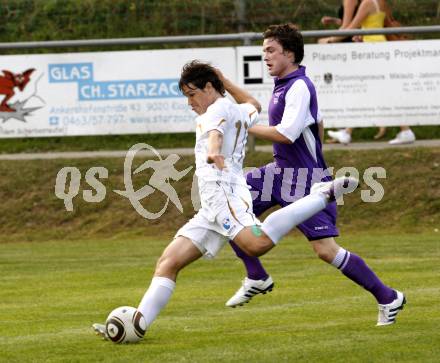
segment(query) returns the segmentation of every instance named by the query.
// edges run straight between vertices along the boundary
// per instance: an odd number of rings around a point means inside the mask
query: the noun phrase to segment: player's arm
[[[277,131],[276,127],[272,126],[259,125],[255,125],[248,130],[249,134],[253,135],[258,138],[266,140],[273,142],[286,144],[290,144],[293,142],[279,132]]]
[[[285,98],[285,106],[281,122],[275,126],[269,126],[257,125],[252,127],[247,131],[257,137],[274,142],[286,144],[291,144],[301,135],[305,128],[310,105],[310,93],[304,81],[297,81],[288,91]]]
[[[253,105],[257,110],[259,114],[261,111],[261,104],[248,92],[244,89],[239,87],[231,81],[225,77],[217,68],[216,70],[217,74],[222,82],[226,90],[233,98],[238,104],[245,103],[249,103]]]
[[[223,142],[223,135],[220,131],[216,130],[212,130],[208,132],[208,149],[207,162],[211,164],[214,163],[218,169],[222,170],[225,166],[224,165],[224,157],[221,153],[222,146]]]

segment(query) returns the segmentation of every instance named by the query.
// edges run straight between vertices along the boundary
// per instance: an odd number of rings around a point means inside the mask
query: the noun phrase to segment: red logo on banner
[[[10,100],[16,95],[17,89],[22,93],[31,80],[31,75],[36,69],[32,68],[20,73],[14,73],[8,70],[2,70],[3,74],[0,77],[0,97],[4,96],[0,104],[0,118],[5,122],[8,120],[13,118],[25,122],[25,116],[29,115],[33,111],[42,107],[23,108],[27,101],[31,98],[35,96],[35,93],[26,99],[21,101],[16,101],[11,105]]]

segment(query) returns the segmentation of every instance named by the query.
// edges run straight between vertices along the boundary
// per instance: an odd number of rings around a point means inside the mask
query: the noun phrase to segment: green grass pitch
[[[318,260],[303,237],[295,233],[262,259],[277,285],[272,293],[254,298],[251,303],[236,309],[225,308],[224,303],[237,289],[244,274],[240,263],[227,245],[214,261],[201,260],[181,272],[173,298],[138,345],[116,345],[102,340],[93,334],[90,324],[104,321],[108,313],[117,306],[126,305],[136,306],[149,284],[156,260],[168,241],[148,238],[131,240],[111,239],[0,244],[0,362],[424,362],[440,362],[440,258],[439,233],[426,231],[418,234],[391,234],[367,233],[346,235],[338,241],[348,249],[362,256],[386,283],[405,292],[409,301],[393,326],[375,327],[377,307],[373,297],[352,283],[332,267]]]

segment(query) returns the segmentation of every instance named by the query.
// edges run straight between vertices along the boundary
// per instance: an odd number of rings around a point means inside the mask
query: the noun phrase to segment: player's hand
[[[225,169],[224,156],[220,154],[208,154],[207,160],[208,164],[215,164],[215,165],[219,170],[223,170]]]
[[[216,74],[218,77],[222,82],[223,83],[225,82],[225,78],[223,74],[220,70],[221,69],[215,68],[214,69],[214,70]]]
[[[230,91],[232,86],[233,86],[232,82],[224,76],[222,72],[217,68],[215,68],[215,71],[220,80],[223,84],[225,88],[225,90],[229,92]]]

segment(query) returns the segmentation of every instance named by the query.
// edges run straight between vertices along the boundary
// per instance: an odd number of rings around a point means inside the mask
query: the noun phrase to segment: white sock
[[[138,307],[138,309],[143,315],[146,321],[148,328],[156,318],[159,313],[167,303],[171,297],[175,287],[175,282],[170,279],[163,277],[153,277],[152,281],[148,289],[142,299]]]
[[[343,269],[346,265],[350,257],[350,252],[341,247],[340,247],[334,259],[331,263],[332,265],[340,270],[344,270]]]
[[[272,241],[275,244],[295,227],[326,207],[327,203],[327,196],[321,192],[316,194],[311,194],[298,200],[293,203],[270,214],[264,221],[262,225],[262,229],[265,233]]]

